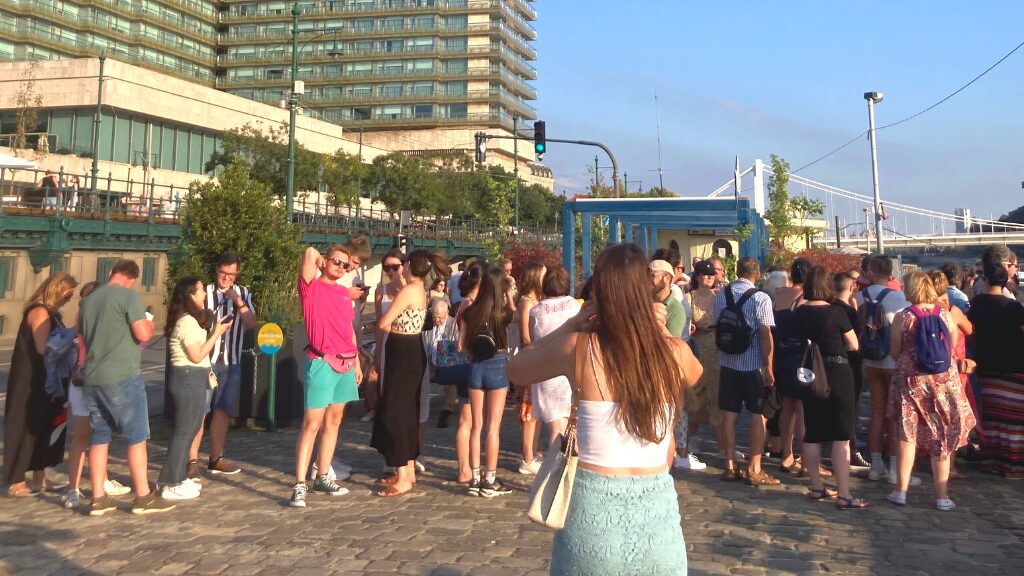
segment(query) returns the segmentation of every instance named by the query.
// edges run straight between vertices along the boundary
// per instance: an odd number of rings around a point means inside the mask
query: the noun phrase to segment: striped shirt
[[[716,351],[720,365],[734,370],[748,372],[753,371],[766,366],[760,351],[760,337],[759,328],[763,326],[771,327],[775,325],[771,299],[766,293],[759,291],[751,296],[743,306],[742,311],[746,320],[752,331],[749,348],[741,354],[728,354],[720,350]],[[738,302],[742,295],[750,289],[756,287],[749,280],[741,278],[733,283],[723,287],[714,298],[713,305],[714,317],[716,321],[726,306],[725,290],[732,290],[734,302]]]
[[[234,323],[216,343],[210,354],[212,364],[232,365],[240,363],[243,341],[244,328],[242,320],[236,309],[234,301],[224,296],[224,291],[219,290],[214,282],[206,285],[206,308],[215,311],[215,317],[217,322],[230,315],[235,315]],[[235,285],[235,289],[248,307],[250,312],[255,313],[251,291],[244,287]]]

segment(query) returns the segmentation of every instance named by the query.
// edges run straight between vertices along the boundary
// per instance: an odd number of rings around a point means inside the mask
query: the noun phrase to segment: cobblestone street
[[[453,429],[428,429],[427,468],[411,497],[384,500],[371,495],[383,461],[368,445],[371,423],[359,422],[360,408],[355,407],[344,423],[339,458],[355,467],[348,496],[330,499],[312,494],[306,511],[287,507],[296,429],[269,432],[235,429],[229,436],[228,453],[244,467],[240,475],[205,479],[202,498],[182,503],[171,513],[147,518],[129,514],[129,495],[119,511],[96,519],[59,507],[59,493],[20,501],[0,500],[0,572],[23,574],[348,574],[513,575],[546,573],[552,533],[527,521],[524,511],[529,478],[515,473],[516,455],[503,452],[499,474],[517,490],[511,495],[490,499],[466,497],[454,481]],[[780,487],[758,489],[719,481],[720,462],[708,456],[711,465],[704,472],[674,473],[683,514],[691,574],[845,573],[858,574],[939,574],[969,570],[974,574],[1017,574],[1024,557],[1024,510],[1022,485],[967,470],[967,479],[953,482],[952,495],[959,505],[951,514],[933,510],[928,476],[910,496],[910,507],[896,508],[883,500],[890,486],[857,479],[853,489],[875,505],[867,511],[843,512],[803,497],[806,481],[788,477]],[[154,481],[164,456],[167,428],[155,418],[149,478]],[[511,408],[506,413],[503,445],[518,446],[517,426]],[[123,445],[115,441],[112,474],[127,483]]]

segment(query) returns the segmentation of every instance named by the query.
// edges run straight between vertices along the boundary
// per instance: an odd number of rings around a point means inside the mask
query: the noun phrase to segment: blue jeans
[[[138,375],[127,380],[113,384],[83,387],[83,399],[89,411],[92,431],[90,445],[109,444],[112,439],[114,430],[120,432],[129,446],[148,440],[150,435],[147,394],[142,376]]]
[[[174,401],[175,410],[174,419],[174,427],[164,464],[157,482],[164,486],[175,485],[185,480],[190,446],[198,431],[203,418],[206,412],[209,368],[186,366],[172,366],[173,375],[170,386],[170,393]]]
[[[212,393],[212,398],[209,406],[211,410],[220,410],[230,415],[235,409],[238,401],[241,382],[241,364],[214,364],[213,369],[218,381],[218,386]]]
[[[471,365],[468,387],[470,389],[489,391],[498,390],[509,387],[509,383],[507,379],[506,372],[508,361],[508,355],[500,351],[497,355],[490,359],[478,362],[473,362]]]

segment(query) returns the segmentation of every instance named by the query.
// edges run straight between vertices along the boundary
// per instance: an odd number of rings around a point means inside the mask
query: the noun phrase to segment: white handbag
[[[527,514],[531,521],[557,530],[563,528],[568,511],[578,459],[575,449],[576,445],[576,429],[574,423],[570,423],[565,433],[559,435],[549,448],[534,481],[529,494],[529,504]]]

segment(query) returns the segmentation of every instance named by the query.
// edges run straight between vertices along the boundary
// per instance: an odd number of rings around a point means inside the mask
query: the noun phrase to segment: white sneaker
[[[872,481],[879,481],[887,477],[888,473],[884,466],[880,468],[872,466],[868,474],[868,479]]]
[[[115,480],[107,479],[104,483],[104,491],[107,495],[114,496],[121,496],[129,493],[132,489],[123,485]]]
[[[887,480],[889,484],[894,484],[894,485],[898,483],[898,476],[895,470],[890,470],[888,476]],[[921,486],[921,479],[915,476],[911,476],[909,485],[910,487]]]
[[[76,489],[69,489],[65,495],[61,497],[61,502],[64,507],[68,509],[73,509],[77,508],[81,505],[81,501],[84,497],[83,493]]]
[[[952,511],[955,507],[955,503],[950,499],[947,498],[943,499],[936,499],[936,508],[941,511]]]
[[[905,506],[907,502],[906,501],[906,493],[895,490],[887,496],[887,500],[896,505],[901,506]]]
[[[417,473],[426,473],[426,468],[422,460],[418,458],[414,460],[414,466]]]
[[[695,470],[703,470],[708,466],[699,460],[694,454],[690,453],[686,458],[675,456],[673,462],[673,468]]]
[[[161,491],[161,497],[166,500],[188,500],[197,498],[200,494],[199,491],[194,489],[191,483],[189,485],[184,482],[175,485],[163,487]]]
[[[519,473],[525,475],[533,475],[537,474],[541,466],[541,462],[535,458],[535,459],[530,462],[526,462],[525,460],[521,460],[518,470]]]
[[[202,484],[191,479],[187,479],[181,482],[197,492],[201,492],[202,488]]]
[[[346,465],[347,470],[343,469],[336,470],[335,466],[339,464],[336,460],[328,470],[327,475],[329,479],[337,481],[343,481],[349,479],[351,476],[351,468]],[[309,477],[310,481],[315,481],[319,472],[318,465],[314,462],[311,467]]]

